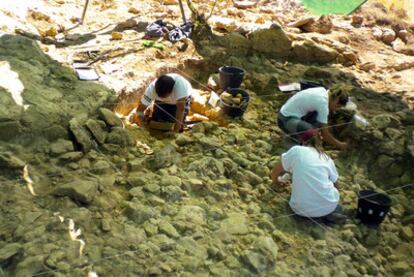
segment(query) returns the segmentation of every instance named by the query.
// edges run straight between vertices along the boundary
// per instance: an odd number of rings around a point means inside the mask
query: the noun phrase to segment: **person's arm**
[[[155,84],[156,80],[154,80],[147,88],[141,98],[140,101],[136,110],[137,118],[139,125],[142,126],[146,124],[147,118],[145,113],[147,109],[155,99]]]
[[[148,106],[140,102],[138,106],[136,111],[138,112],[136,113],[140,113],[144,114],[144,112],[148,107]]]
[[[321,130],[323,141],[327,142],[327,143],[337,147],[338,148],[342,150],[346,150],[348,146],[346,142],[342,142],[338,140],[330,133],[329,128],[327,125],[328,124],[322,124],[321,129]]]
[[[329,177],[328,175],[329,180],[333,182],[335,188],[339,189],[339,179],[338,181],[339,176],[334,162],[332,159],[329,159],[329,166],[330,168],[329,173]]]
[[[141,102],[140,102],[136,110],[137,117],[136,118],[138,122],[137,122],[139,126],[144,126],[146,123],[146,119],[145,112],[148,107],[149,106],[147,106]]]
[[[272,184],[276,186],[277,187],[281,186],[281,185],[278,179],[281,174],[284,170],[281,162],[278,162],[273,169],[271,173]]]
[[[185,99],[180,99],[177,101],[176,108],[177,106],[176,113],[176,118],[175,131],[178,132],[184,127],[184,121],[185,107],[186,103]]]

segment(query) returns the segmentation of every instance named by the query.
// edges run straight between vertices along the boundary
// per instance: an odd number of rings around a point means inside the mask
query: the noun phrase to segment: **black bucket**
[[[239,88],[243,80],[245,73],[244,69],[238,67],[228,66],[223,66],[219,68],[219,84],[221,89],[226,90],[230,88]]]
[[[311,81],[305,80],[301,81],[300,82],[301,90],[310,89],[308,88],[324,87],[323,84],[322,84],[318,82]]]
[[[242,117],[248,106],[248,105],[250,98],[249,94],[245,91],[241,89],[237,88],[233,89],[229,89],[225,91],[234,96],[238,95],[236,94],[241,94],[244,102],[243,104],[237,107],[232,106],[224,102],[220,96],[220,101],[223,112],[230,117]]]
[[[390,208],[392,201],[386,194],[376,192],[372,190],[361,190],[358,195],[359,196],[358,203],[357,217],[365,224],[370,225],[379,225],[384,219]]]

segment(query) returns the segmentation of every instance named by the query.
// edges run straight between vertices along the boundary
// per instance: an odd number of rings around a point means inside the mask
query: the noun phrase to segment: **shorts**
[[[316,128],[320,128],[321,124],[316,119],[318,114],[319,113],[315,111],[309,113],[301,118],[299,118],[291,116],[285,117],[279,110],[277,121],[279,128],[281,128],[286,134],[290,135],[294,135],[303,132],[307,130]]]
[[[154,104],[154,107],[152,115],[151,120],[159,122],[175,122],[177,121],[176,116],[176,112],[177,108],[175,104],[167,104],[160,101],[156,101]],[[184,113],[184,120],[187,115],[188,115],[190,108],[191,100],[191,96],[186,97],[186,101]]]

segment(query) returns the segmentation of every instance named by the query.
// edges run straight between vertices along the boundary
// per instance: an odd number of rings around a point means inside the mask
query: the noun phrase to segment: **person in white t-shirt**
[[[321,128],[323,140],[328,143],[339,148],[339,149],[344,150],[348,148],[348,144],[338,140],[331,134],[327,126],[329,114],[335,112],[340,108],[345,106],[348,101],[348,96],[346,91],[341,86],[337,86],[328,91],[322,87],[310,88],[299,92],[292,96],[281,108],[278,114],[278,126],[286,133],[296,140],[296,134],[313,128]]]
[[[271,174],[273,185],[280,187],[279,177],[284,170],[292,174],[292,184],[291,197],[289,203],[292,210],[299,216],[310,218],[322,218],[331,223],[344,223],[346,216],[340,213],[341,209],[339,202],[340,197],[336,185],[338,178],[338,174],[333,160],[325,153],[321,149],[321,142],[320,133],[314,129],[310,129],[301,134],[301,140],[303,145],[294,146],[281,155],[281,162],[276,164]]]
[[[145,121],[145,110],[152,104],[154,104],[151,120],[159,122],[175,122],[175,131],[182,131],[185,117],[188,113],[190,107],[192,88],[191,84],[185,78],[178,74],[170,73],[171,74],[162,75],[151,83],[147,88],[137,108],[138,115],[141,121]]]

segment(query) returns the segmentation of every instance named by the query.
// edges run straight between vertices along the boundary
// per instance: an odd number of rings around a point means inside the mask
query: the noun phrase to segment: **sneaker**
[[[323,217],[323,218],[326,224],[327,223],[342,225],[346,223],[347,217],[346,215],[339,213],[335,212]]]

